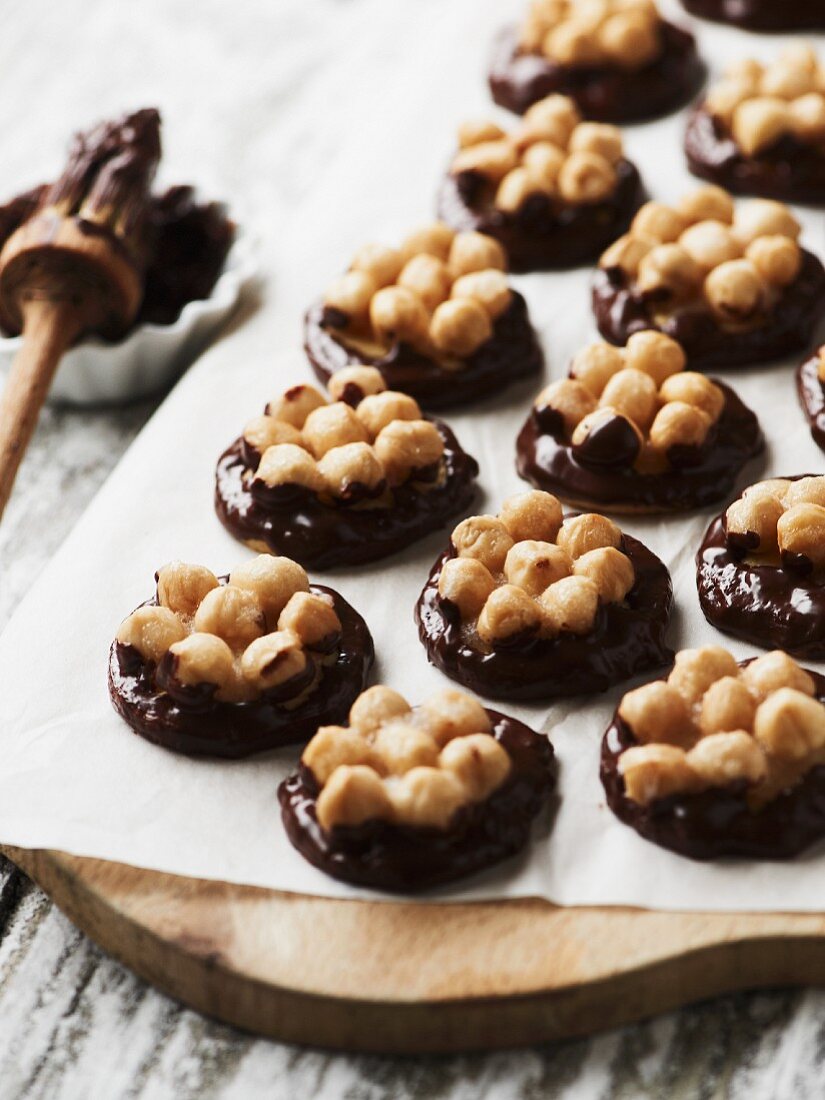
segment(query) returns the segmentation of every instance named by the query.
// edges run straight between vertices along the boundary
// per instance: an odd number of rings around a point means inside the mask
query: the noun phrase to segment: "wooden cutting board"
[[[540,900],[433,905],[333,900],[177,877],[54,852],[3,848],[4,853],[30,875],[93,940],[157,988],[210,1016],[283,1041],[345,1050],[387,1053],[451,1052],[514,1047],[592,1033],[724,992],[765,986],[825,984],[825,914],[677,914],[627,909],[559,908]]]

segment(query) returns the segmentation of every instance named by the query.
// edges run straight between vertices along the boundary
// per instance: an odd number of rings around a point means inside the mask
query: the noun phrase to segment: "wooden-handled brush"
[[[155,109],[145,109],[76,136],[62,177],[45,191],[34,214],[11,235],[0,253],[0,324],[6,332],[23,334],[23,346],[14,361],[0,402],[0,517],[11,493],[18,467],[30,440],[56,368],[64,351],[83,334],[96,333],[111,340],[122,336],[133,321],[141,303],[148,246],[150,189],[160,156],[160,117]]]

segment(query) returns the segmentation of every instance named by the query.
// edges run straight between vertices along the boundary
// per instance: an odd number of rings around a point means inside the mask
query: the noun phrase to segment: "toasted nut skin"
[[[825,746],[825,707],[817,700],[802,692],[782,687],[758,705],[754,722],[754,736],[768,755],[781,758],[799,760]]]
[[[676,655],[674,667],[668,677],[667,683],[681,695],[689,706],[697,705],[711,685],[724,677],[736,678],[739,674],[738,664],[731,653],[719,646],[705,646],[699,648],[682,650]]]
[[[566,576],[570,576],[573,570],[573,560],[567,552],[554,544],[537,540],[523,540],[516,543],[508,552],[504,568],[505,577],[510,584],[524,590],[528,595],[537,596],[552,584]]]
[[[657,743],[681,746],[689,745],[695,737],[695,731],[687,704],[681,694],[670,684],[658,680],[627,693],[622,699],[618,709],[619,717],[629,726],[637,740],[644,744]]]
[[[376,757],[380,759],[383,771],[389,775],[402,775],[417,767],[433,767],[437,765],[439,752],[434,740],[428,732],[402,717],[385,723],[376,731],[373,741],[373,750]]]
[[[571,136],[568,147],[573,152],[588,152],[598,154],[613,166],[623,157],[623,143],[621,130],[617,126],[588,122],[583,122],[576,127]]]
[[[783,503],[774,496],[763,494],[752,496],[744,496],[735,502],[727,509],[725,522],[727,539],[734,546],[740,546],[764,553],[769,553],[777,550],[777,524],[784,511]]]
[[[756,199],[741,203],[737,206],[734,217],[734,230],[737,236],[747,247],[758,237],[781,235],[797,241],[802,227],[785,204],[771,200]]]
[[[429,318],[425,307],[419,296],[405,287],[387,286],[375,293],[370,305],[370,318],[373,329],[378,338],[392,344],[404,341],[415,347],[421,347],[426,345]]]
[[[667,378],[659,390],[659,396],[666,402],[678,401],[696,407],[706,414],[715,423],[721,415],[725,405],[725,399],[723,391],[706,377],[696,372],[684,371]]]
[[[711,426],[711,419],[705,412],[691,404],[675,400],[667,403],[659,410],[650,428],[649,437],[652,448],[666,455],[675,447],[699,447],[704,443]]]
[[[359,730],[341,726],[326,726],[319,729],[304,749],[301,759],[304,766],[308,768],[320,786],[324,786],[339,766],[369,765],[377,770],[380,765],[375,759],[371,747]]]
[[[328,489],[334,496],[344,498],[349,496],[354,486],[363,486],[370,490],[377,489],[384,481],[384,471],[372,448],[365,441],[336,447],[328,451],[318,463],[318,469]]]
[[[304,671],[307,665],[307,657],[303,649],[300,638],[291,631],[280,630],[260,637],[251,642],[243,652],[240,663],[242,675],[246,681],[260,691],[265,691],[284,684]]]
[[[334,448],[357,442],[365,442],[368,438],[367,430],[351,407],[343,402],[336,402],[314,410],[307,418],[302,431],[303,439],[316,459],[322,458],[326,453]]]
[[[467,693],[448,688],[434,693],[414,712],[415,721],[431,734],[440,748],[455,738],[462,737],[477,733],[490,733],[492,728],[490,717],[480,703]]]
[[[742,254],[742,246],[728,225],[718,220],[706,220],[690,226],[679,238],[679,243],[691,256],[697,264],[707,272],[723,263],[740,258]]]
[[[342,625],[334,608],[332,598],[328,596],[314,593],[296,592],[290,599],[279,616],[277,626],[279,631],[291,632],[299,638],[302,644],[310,648],[333,637],[341,636]]]
[[[604,547],[621,547],[622,534],[617,525],[605,517],[595,513],[589,513],[569,518],[563,525],[557,537],[557,544],[568,552],[572,558],[577,559],[587,552]]]
[[[657,246],[644,256],[639,265],[637,279],[637,288],[646,294],[658,296],[665,295],[675,299],[687,298],[693,295],[701,284],[702,278],[702,270],[684,248],[678,244],[663,244]]]
[[[825,506],[825,476],[802,477],[798,481],[788,482],[786,491],[783,499],[785,506],[789,508],[802,503],[810,503]]]
[[[394,782],[390,791],[395,817],[412,827],[446,829],[456,812],[465,801],[464,789],[459,779],[449,771],[431,767],[418,767],[411,770]]]
[[[184,616],[192,616],[207,593],[218,586],[218,578],[206,567],[177,560],[164,565],[157,573],[157,598],[160,605]]]
[[[264,611],[256,593],[230,583],[208,592],[196,611],[193,622],[194,631],[213,634],[223,639],[235,651],[243,649],[264,633],[266,626]]]
[[[282,486],[295,486],[302,487],[317,493],[324,488],[324,482],[313,456],[301,447],[290,444],[278,444],[267,448],[262,457],[255,474],[256,479],[261,481],[271,488]]]
[[[269,402],[266,408],[267,415],[287,423],[300,430],[303,426],[308,415],[315,409],[327,404],[325,397],[314,387],[310,385],[301,384],[290,388],[281,395]]]
[[[750,663],[742,670],[742,679],[759,702],[763,701],[781,688],[789,688],[810,696],[814,695],[815,688],[812,677],[783,651],[777,650],[763,655]]]
[[[236,677],[233,652],[224,640],[211,634],[194,632],[170,646],[169,651],[174,658],[173,673],[176,681],[188,686],[211,684],[217,687],[216,697],[231,702],[236,695]]]
[[[440,767],[455,775],[462,784],[466,796],[472,802],[478,802],[487,798],[504,783],[510,773],[512,765],[508,753],[493,737],[485,733],[477,733],[452,740],[441,750],[439,761]]]
[[[356,415],[364,426],[370,438],[375,439],[385,427],[394,421],[402,420],[407,421],[422,419],[421,408],[411,396],[395,391],[385,391],[385,392],[367,396],[357,406]]]
[[[463,558],[475,558],[482,562],[491,573],[498,573],[503,570],[506,557],[513,544],[513,539],[504,524],[497,518],[486,516],[473,516],[464,520],[456,526],[452,533],[452,544],[459,556]]]
[[[549,587],[539,598],[543,615],[543,627],[552,636],[564,632],[580,635],[586,634],[592,629],[598,612],[599,596],[597,587],[590,579],[574,575],[560,580]]]
[[[699,788],[698,778],[689,764],[684,750],[676,746],[667,744],[648,744],[632,747],[621,754],[617,765],[623,778],[627,797],[638,804],[645,806],[678,793],[689,793]]]
[[[398,285],[406,288],[417,294],[428,311],[432,311],[449,296],[452,282],[445,263],[438,258],[425,254],[420,254],[406,263],[399,276]]]
[[[337,279],[328,287],[324,299],[324,305],[345,314],[349,320],[362,323],[368,319],[371,299],[379,288],[374,278],[366,271],[349,271]]]
[[[398,421],[391,423],[381,430],[374,444],[376,455],[384,470],[389,484],[394,487],[402,484],[417,471],[431,467],[442,458],[444,451],[444,441],[435,426],[428,420]]]
[[[346,399],[351,404],[357,404],[365,398],[386,391],[387,387],[383,376],[376,368],[364,366],[349,366],[336,371],[329,380],[328,387],[329,394],[333,401],[340,401]],[[349,396],[350,392],[357,395],[355,402]]]
[[[658,410],[658,394],[655,382],[647,373],[631,368],[624,368],[615,374],[606,385],[600,399],[600,406],[613,408],[633,421],[643,432],[648,430]]]
[[[400,250],[379,244],[368,244],[359,249],[351,264],[352,270],[365,272],[371,276],[378,288],[383,288],[395,282],[401,270],[403,263],[403,257]]]
[[[600,397],[605,387],[613,376],[622,370],[625,365],[623,354],[618,349],[605,342],[595,342],[586,346],[575,355],[571,367],[571,377],[582,383],[596,398]]]
[[[402,245],[402,255],[405,262],[417,255],[424,254],[432,255],[444,261],[448,259],[451,247],[456,235],[454,230],[442,222],[434,222],[420,227],[409,234]]]
[[[554,495],[538,490],[531,490],[513,496],[507,499],[502,506],[499,517],[512,538],[517,541],[529,539],[554,543],[562,524],[562,505]]]
[[[436,348],[441,352],[463,358],[470,356],[492,337],[493,331],[490,316],[482,304],[473,298],[455,298],[443,302],[436,308],[429,326],[430,336]]]
[[[730,194],[722,188],[714,185],[707,185],[690,192],[682,198],[678,204],[678,211],[687,221],[696,222],[704,220],[718,220],[726,224],[731,224],[734,217],[735,208],[733,200]]]
[[[620,551],[612,547],[604,547],[588,552],[579,557],[574,564],[574,572],[576,576],[584,577],[592,581],[598,590],[599,598],[605,603],[622,602],[635,583],[635,572],[630,559]]]
[[[789,554],[793,559],[803,558],[815,569],[821,568],[825,563],[825,508],[817,504],[801,503],[788,508],[780,517],[777,524],[777,536],[780,553],[784,556]]]
[[[747,260],[751,262],[762,279],[767,283],[782,287],[787,286],[794,282],[800,272],[802,261],[802,254],[799,245],[788,237],[776,235],[759,237],[748,246],[746,253]]]
[[[319,824],[326,832],[337,826],[356,826],[371,820],[391,820],[394,815],[393,806],[384,783],[372,768],[365,765],[342,765],[335,770],[320,792],[316,804],[316,813]]]
[[[474,300],[483,307],[494,322],[508,310],[512,299],[512,293],[504,273],[495,268],[482,271],[474,272],[456,279],[452,286],[451,297],[456,299],[467,298]]]
[[[179,617],[167,607],[145,606],[137,609],[121,624],[117,634],[117,640],[120,644],[131,646],[139,652],[144,659],[157,663],[172,645],[186,637],[186,630]]]
[[[625,365],[629,368],[644,372],[651,377],[659,388],[668,378],[684,370],[686,363],[686,356],[680,344],[664,334],[651,330],[635,333],[629,338],[625,351]]]
[[[757,703],[744,681],[739,676],[725,676],[711,684],[702,696],[699,720],[700,731],[705,736],[721,732],[738,731],[751,731]]]
[[[488,598],[478,618],[476,629],[481,640],[490,645],[527,633],[537,632],[542,623],[542,613],[536,602],[523,589],[512,584],[504,584],[493,591]]]
[[[376,685],[363,692],[354,702],[349,713],[349,722],[363,733],[370,733],[375,731],[386,721],[409,714],[411,709],[406,700],[397,692],[383,685]]]
[[[570,437],[580,421],[597,407],[597,402],[591,391],[582,383],[573,379],[561,379],[550,384],[542,390],[536,399],[535,404],[536,409],[553,409],[562,417],[566,434]]]
[[[464,232],[456,234],[451,246],[448,259],[448,265],[454,278],[474,272],[492,268],[506,271],[506,257],[502,246],[492,238],[478,232]]]
[[[748,732],[740,729],[712,734],[701,739],[687,754],[688,763],[704,785],[723,786],[743,780],[751,784],[756,783],[765,777],[767,766],[764,754],[755,740]]]
[[[254,418],[246,423],[243,432],[243,438],[260,456],[270,447],[283,444],[303,446],[303,441],[300,431],[289,424],[267,415],[262,415]]]
[[[643,205],[636,214],[632,222],[631,231],[634,235],[643,237],[659,243],[672,243],[678,240],[687,227],[687,220],[676,210],[664,204],[652,201]]]
[[[456,606],[462,619],[466,621],[477,617],[495,587],[495,581],[488,569],[477,559],[466,557],[459,557],[446,560],[439,576],[438,588],[440,596]]]
[[[704,284],[705,295],[714,312],[723,320],[738,320],[747,318],[759,309],[762,303],[764,294],[764,286],[754,265],[747,259],[724,262],[709,273]]]
[[[295,592],[309,592],[309,578],[302,566],[288,558],[262,554],[233,569],[230,575],[230,585],[246,590],[254,595],[266,618],[267,627],[274,630],[281,612]]]

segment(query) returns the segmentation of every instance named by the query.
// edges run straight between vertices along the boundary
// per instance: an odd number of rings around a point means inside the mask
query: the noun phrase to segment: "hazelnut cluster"
[[[389,488],[396,488],[425,471],[430,475],[442,458],[445,442],[432,422],[423,418],[419,404],[409,395],[388,390],[378,369],[367,367],[348,367],[335,373],[329,383],[330,401],[312,385],[299,385],[291,388],[268,404],[264,415],[255,418],[245,426],[243,436],[248,455],[258,462],[253,478],[269,488],[299,486],[326,497],[344,502],[369,496],[373,501]]]
[[[661,53],[660,25],[661,17],[653,0],[532,0],[519,34],[519,44],[522,51],[541,54],[554,63],[567,66],[613,65],[628,69],[638,69],[653,61]]]
[[[667,680],[650,683],[625,695],[617,713],[630,728],[639,744],[621,753],[618,764],[628,798],[642,805],[676,794],[687,794],[741,783],[747,785],[753,806],[759,806],[803,777],[810,768],[825,760],[825,707],[815,697],[812,677],[782,650],[765,654],[741,669],[729,651],[715,645],[680,652]]]
[[[653,329],[631,335],[624,349],[598,341],[583,348],[573,360],[569,378],[553,382],[540,393],[534,404],[537,411],[552,409],[563,419],[565,435],[582,461],[607,462],[611,465],[632,465],[642,474],[664,470],[679,453],[673,448],[701,446],[724,409],[725,399],[722,389],[703,375],[685,370],[686,358],[680,343]],[[588,458],[588,445],[603,428],[617,428],[620,421],[623,431],[613,435],[616,450]]]
[[[455,556],[445,560],[438,581],[439,596],[456,607],[466,628],[485,646],[527,636],[554,638],[564,631],[583,636],[592,630],[600,604],[621,603],[636,582],[633,565],[622,549],[622,532],[612,521],[598,514],[584,514],[563,520],[561,504],[553,495],[540,491],[529,491],[507,499],[498,517],[476,516],[463,520],[451,533]]]
[[[350,709],[349,726],[322,726],[303,751],[302,762],[321,788],[316,803],[317,820],[325,831],[337,826],[356,826],[373,819],[414,827],[446,829],[459,808],[485,800],[505,782],[512,767],[509,755],[492,734],[490,718],[481,704],[463,692],[447,689],[437,693],[414,710],[400,694],[384,686],[375,686],[362,693]]]
[[[509,135],[493,121],[474,121],[463,124],[459,131],[460,150],[452,163],[452,173],[472,172],[483,176],[496,187],[494,205],[501,210],[513,214],[533,195],[542,195],[571,204],[597,203],[613,193],[618,181],[616,166],[623,156],[622,132],[615,126],[583,121],[573,100],[563,95],[551,95],[530,107],[517,127]]]
[[[813,49],[805,43],[796,43],[782,51],[775,62],[766,66],[753,59],[737,61],[725,71],[724,79],[710,90],[704,103],[708,112],[723,124],[746,156],[754,156],[773,145],[785,135],[792,134],[806,144],[825,145],[825,70]]]
[[[232,703],[249,701],[269,692],[295,687],[296,697],[314,688],[321,663],[333,653],[343,630],[330,596],[311,592],[306,572],[299,564],[285,557],[261,555],[235,568],[224,585],[207,567],[174,560],[157,572],[156,604],[139,607],[120,626],[116,641],[137,651],[144,660],[154,666],[157,685],[172,694],[207,685],[214,686],[214,699]]]
[[[770,479],[750,486],[727,510],[725,517],[726,543],[731,550],[765,558],[770,562],[778,560],[784,566],[803,573],[820,572],[825,566],[825,476],[809,476],[793,481],[782,479]]]
[[[456,232],[439,221],[415,231],[397,248],[374,244],[363,247],[354,258],[348,272],[329,287],[324,298],[324,321],[346,340],[355,343],[366,340],[384,351],[401,341],[438,361],[445,370],[460,370],[464,361],[492,337],[494,323],[507,309],[511,300],[504,250],[495,239],[477,232]]]
[[[729,193],[717,186],[705,186],[685,196],[676,207],[650,201],[639,210],[628,233],[615,242],[601,257],[600,267],[620,269],[634,285],[634,289],[664,314],[673,308],[705,301],[719,322],[734,325],[750,324],[774,304],[782,290],[796,280],[803,260],[798,240],[801,227],[786,205],[772,200],[752,200],[735,205]]]

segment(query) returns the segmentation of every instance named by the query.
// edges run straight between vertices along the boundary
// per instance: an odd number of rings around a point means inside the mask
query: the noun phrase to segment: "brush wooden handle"
[[[32,436],[44,401],[63,353],[79,334],[82,326],[82,318],[76,303],[69,300],[31,298],[21,304],[23,316],[23,345],[14,360],[0,400],[0,519],[9,499],[20,463]]]

